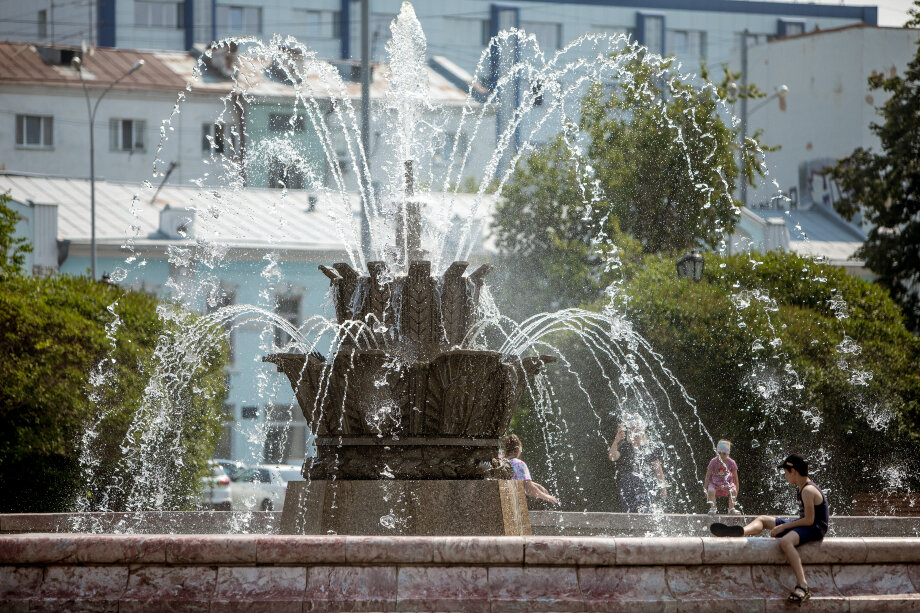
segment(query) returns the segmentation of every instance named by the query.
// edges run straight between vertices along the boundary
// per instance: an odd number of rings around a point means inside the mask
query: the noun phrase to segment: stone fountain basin
[[[795,580],[775,539],[492,537],[388,537],[216,535],[124,535],[32,534],[0,536],[0,610],[37,610],[382,611],[769,611],[791,610],[784,601]],[[916,611],[920,602],[920,539],[831,538],[799,548],[814,597],[804,606],[815,611]]]

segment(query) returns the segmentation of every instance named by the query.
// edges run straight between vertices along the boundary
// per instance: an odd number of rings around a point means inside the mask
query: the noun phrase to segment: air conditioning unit
[[[159,227],[160,233],[170,239],[175,239],[180,240],[194,237],[194,224],[196,213],[196,209],[192,208],[174,208],[168,205],[160,211]]]

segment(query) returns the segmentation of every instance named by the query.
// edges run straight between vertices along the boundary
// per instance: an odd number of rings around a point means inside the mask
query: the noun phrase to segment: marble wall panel
[[[635,538],[616,538],[616,545],[617,565],[666,565],[677,564],[686,565],[701,564],[703,560],[703,538],[673,538],[657,539]]]
[[[743,565],[699,565],[695,566],[667,566],[666,577],[672,596],[678,600],[678,612],[690,611],[710,612],[714,602],[718,602],[720,611],[743,612],[765,610],[764,598],[754,592],[752,580],[751,567]]]
[[[617,613],[672,611],[677,611],[677,602],[671,595],[666,581],[665,566],[648,566],[646,567],[584,567],[578,569],[579,585],[584,598],[586,610],[594,612]]]
[[[487,569],[483,567],[453,567],[400,567],[398,571],[397,611],[449,611],[477,613],[490,613],[490,596]]]
[[[397,568],[393,566],[352,566],[326,567],[318,566],[309,568],[303,606],[303,611],[342,611],[355,612],[366,611],[383,612],[396,610],[397,596]]]
[[[524,562],[529,565],[566,565],[589,566],[611,566],[616,564],[616,541],[610,538],[600,537],[542,537],[525,539],[524,553],[525,557]]]
[[[584,611],[585,603],[578,584],[577,572],[574,567],[491,567],[487,570],[492,602],[492,611],[496,613],[512,613],[526,611]]]
[[[261,536],[256,539],[256,557],[259,564],[299,565],[320,564],[341,564],[346,562],[345,546],[346,536],[315,536],[285,535],[283,536]]]
[[[170,539],[166,554],[168,563],[175,564],[255,564],[257,560],[257,547],[260,537],[256,535],[225,535],[219,538],[199,535],[173,535]]]

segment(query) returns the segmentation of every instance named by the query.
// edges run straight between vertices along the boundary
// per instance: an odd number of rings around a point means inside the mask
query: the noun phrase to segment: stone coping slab
[[[583,536],[709,536],[708,526],[714,521],[743,524],[757,517],[752,515],[660,514],[642,514],[591,512],[567,512],[530,510],[529,514],[534,535]],[[860,537],[865,536],[888,537],[920,537],[920,516],[903,517],[881,516],[831,516],[829,537]]]
[[[71,533],[87,532],[165,534],[219,534],[254,533],[267,534],[278,533],[281,519],[281,512],[197,511],[141,511],[137,512],[42,513],[0,514],[0,533],[50,532]]]
[[[279,534],[282,512],[198,511],[143,511],[134,513],[48,513],[0,514],[0,533],[54,532],[59,533],[87,532],[151,534]],[[708,525],[714,521],[739,524],[750,520],[754,516],[713,516],[697,514],[663,514],[659,515],[591,512],[566,512],[529,510],[529,514],[534,535],[619,537],[634,536],[709,536]],[[829,537],[920,537],[920,517],[856,516],[832,516]]]
[[[719,539],[707,537],[653,538],[501,537],[411,537],[255,535],[186,535],[20,534],[0,536],[0,565],[109,564],[210,565],[391,565],[576,566],[683,566],[706,565],[782,565],[787,563],[776,540],[766,537]],[[920,564],[920,538],[860,538],[827,538],[823,542],[806,544],[799,549],[805,565]]]

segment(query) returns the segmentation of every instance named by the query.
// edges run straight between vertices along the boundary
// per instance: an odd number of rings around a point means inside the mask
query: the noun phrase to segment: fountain
[[[378,208],[387,199],[361,193],[373,220],[370,253],[347,241],[351,262],[320,267],[330,283],[335,322],[317,316],[298,329],[263,307],[236,305],[215,311],[202,325],[243,326],[252,322],[279,327],[294,341],[263,358],[287,376],[307,423],[316,437],[317,454],[303,466],[304,482],[290,484],[278,534],[270,529],[273,513],[257,513],[238,523],[196,513],[190,534],[140,534],[150,516],[139,512],[157,505],[139,494],[124,495],[134,522],[111,522],[121,534],[88,534],[54,518],[0,516],[0,532],[71,532],[63,534],[8,534],[0,536],[0,609],[199,610],[344,610],[463,611],[582,610],[780,610],[793,581],[782,554],[771,539],[712,539],[699,535],[706,517],[572,513],[532,521],[520,482],[510,480],[509,465],[497,457],[498,443],[526,389],[537,408],[552,414],[554,389],[540,369],[551,361],[587,397],[578,371],[550,341],[554,333],[574,333],[584,344],[603,385],[617,401],[627,397],[647,416],[651,429],[669,422],[668,438],[690,456],[713,443],[702,423],[680,424],[675,405],[692,417],[695,405],[646,341],[613,309],[598,313],[570,309],[511,325],[492,308],[484,281],[488,264],[467,273],[471,219],[461,224],[462,241],[448,249],[443,227],[423,223],[425,205],[415,192],[418,152],[404,132],[418,127],[417,81],[403,71],[418,65],[420,30],[408,8],[397,29],[405,46],[394,79],[401,87],[394,98],[393,161],[390,209]],[[839,536],[801,549],[815,599],[808,605],[830,610],[915,610],[920,590],[920,548],[902,524],[883,538],[863,537],[867,529],[877,535],[896,523],[873,518],[839,519]],[[551,77],[569,73],[572,66],[587,70],[576,82],[599,80],[616,67],[599,54],[598,62],[549,67],[542,83],[562,100],[573,91]],[[512,164],[532,147],[527,141],[510,154],[525,109],[514,115],[488,167],[494,172],[504,159]],[[677,508],[690,506],[697,477],[681,475],[676,450],[667,448]],[[126,468],[150,471],[149,491],[163,492],[171,475],[152,470],[157,455],[144,448],[131,457]],[[347,228],[354,218],[339,175],[335,177],[345,208],[337,212]],[[219,267],[223,249],[205,244],[207,267]],[[171,408],[165,399],[148,412],[157,420]],[[349,118],[348,100],[332,107],[334,116]],[[358,149],[356,166],[368,171],[366,153]],[[483,338],[488,328],[500,339],[491,346]],[[595,415],[611,410],[586,400]],[[532,125],[532,138],[543,128],[543,116]],[[325,355],[318,352],[321,338],[331,339]],[[275,274],[273,259],[262,272]],[[459,173],[443,182],[456,185]],[[496,89],[513,81],[499,78]],[[164,347],[164,360],[176,356]]]
[[[368,262],[368,276],[361,276],[347,263],[319,267],[330,281],[341,338],[336,353],[328,359],[313,354],[279,353],[264,357],[288,377],[311,431],[316,434],[316,455],[306,461],[302,472],[307,481],[289,483],[281,526],[282,533],[517,535],[531,534],[522,482],[512,480],[511,464],[499,457],[499,437],[506,432],[524,389],[525,377],[537,375],[542,365],[556,360],[551,356],[519,358],[493,351],[458,349],[475,323],[480,291],[490,266],[486,263],[464,277],[469,262],[453,262],[440,279],[431,276],[431,262],[421,259],[419,203],[412,201],[412,163],[406,161],[406,218],[394,242],[402,244],[409,260],[406,275],[392,275],[384,262]],[[385,492],[409,502],[404,521],[393,523]],[[369,322],[369,326],[352,337],[349,322]]]

